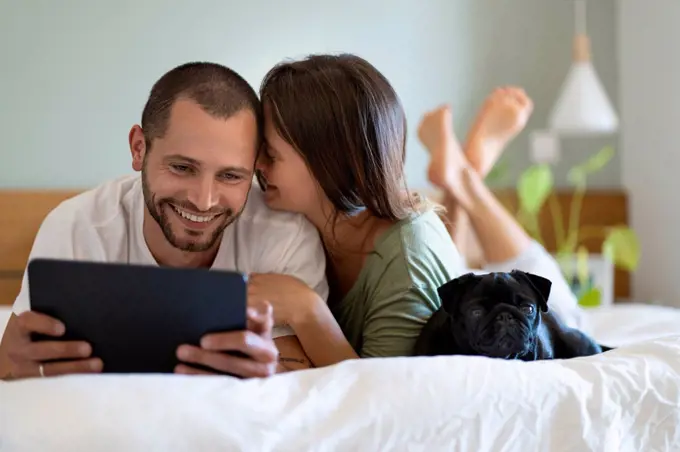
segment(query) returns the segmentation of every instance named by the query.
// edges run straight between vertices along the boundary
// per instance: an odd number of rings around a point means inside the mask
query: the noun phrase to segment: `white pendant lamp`
[[[597,75],[591,60],[590,40],[586,32],[586,5],[584,0],[575,0],[575,33],[573,47],[573,62],[568,74],[562,86],[558,99],[549,116],[548,121],[549,128],[554,132],[560,135],[578,135],[611,134],[618,130],[619,121],[603,86]]]

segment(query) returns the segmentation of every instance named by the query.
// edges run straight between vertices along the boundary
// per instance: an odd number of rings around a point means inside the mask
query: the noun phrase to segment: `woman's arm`
[[[305,309],[300,309],[291,318],[290,325],[295,332],[306,354],[317,367],[332,365],[348,359],[355,359],[359,357],[347,340],[327,305],[316,293],[310,290],[309,298],[305,304]]]
[[[283,373],[291,371],[309,369],[314,367],[308,356],[306,355],[300,342],[296,336],[284,336],[274,339],[275,344],[279,352],[278,364],[277,369],[277,373]]]
[[[322,296],[299,279],[289,275],[275,274],[251,274],[249,278],[248,295],[251,300],[266,300],[273,306],[275,325],[289,325],[295,333],[306,355],[315,367],[320,367],[335,364],[344,360],[358,358],[331,312]]]

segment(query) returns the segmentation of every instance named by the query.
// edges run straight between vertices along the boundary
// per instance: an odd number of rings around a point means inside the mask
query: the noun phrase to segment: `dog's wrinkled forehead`
[[[531,300],[538,303],[543,311],[547,311],[547,300],[550,292],[551,282],[545,278],[516,270],[510,272],[504,272],[481,274],[467,273],[444,284],[437,289],[445,311],[450,315],[465,311],[475,304],[483,304],[485,308],[492,308],[499,303],[517,304],[521,301]]]
[[[482,275],[478,283],[470,291],[465,299],[472,300],[489,300],[493,302],[511,301],[515,295],[522,293],[526,293],[528,288],[519,281],[514,278],[508,273],[490,273]]]

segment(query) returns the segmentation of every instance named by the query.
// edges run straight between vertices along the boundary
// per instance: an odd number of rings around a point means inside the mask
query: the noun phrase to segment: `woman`
[[[406,190],[404,170],[406,127],[405,114],[395,91],[382,74],[365,60],[353,55],[315,55],[300,61],[281,63],[265,76],[260,93],[264,108],[266,151],[258,166],[264,180],[266,201],[271,208],[302,213],[318,229],[328,255],[327,272],[331,293],[327,304],[299,280],[283,275],[252,275],[250,296],[271,300],[277,323],[286,323],[292,327],[305,352],[316,367],[359,357],[409,356],[425,322],[440,305],[436,290],[440,285],[460,275],[465,265],[434,207]],[[278,289],[274,292],[266,290],[273,285]]]
[[[268,148],[260,167],[268,182],[267,199],[271,207],[303,213],[318,227],[329,255],[329,280],[332,288],[331,311],[309,288],[289,277],[277,275],[255,275],[252,280],[253,293],[274,303],[277,320],[291,324],[312,362],[319,367],[359,356],[407,356],[424,323],[439,303],[434,289],[443,283],[469,270],[449,240],[441,240],[441,226],[431,207],[402,191],[405,119],[396,95],[385,79],[365,61],[348,55],[339,57],[319,56],[278,66],[265,77],[261,91],[265,109],[265,131]],[[581,326],[581,312],[554,259],[523,230],[482,181],[508,143],[523,129],[534,106],[524,92],[517,88],[501,88],[488,97],[467,139],[464,154],[454,134],[450,110],[444,106],[425,115],[417,134],[432,156],[428,178],[443,191],[448,221],[455,243],[464,250],[468,261],[480,259],[485,271],[507,271],[516,268],[545,276],[554,282],[550,305],[572,326]],[[275,278],[280,291],[266,292],[263,278]],[[400,268],[395,284],[393,269]]]

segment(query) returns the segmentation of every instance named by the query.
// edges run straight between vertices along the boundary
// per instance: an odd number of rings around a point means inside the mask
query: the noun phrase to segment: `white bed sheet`
[[[599,356],[563,361],[527,363],[467,357],[409,358],[364,360],[266,379],[244,381],[223,377],[140,376],[75,376],[63,378],[0,383],[0,450],[100,451],[327,450],[349,451],[402,450],[511,451],[667,451],[680,450],[680,310],[643,306],[623,306],[589,312],[593,332],[597,339],[625,347]]]

